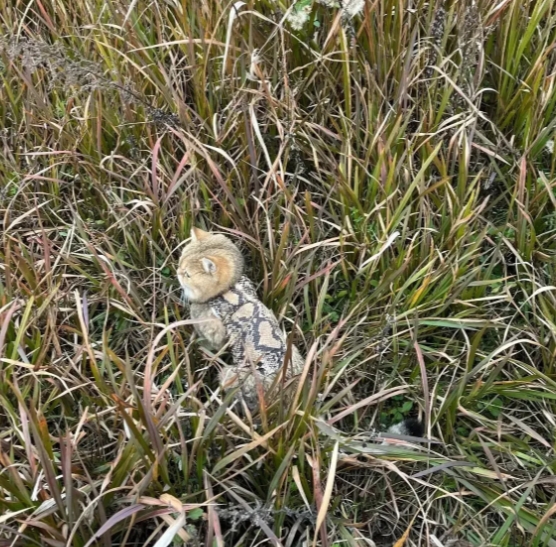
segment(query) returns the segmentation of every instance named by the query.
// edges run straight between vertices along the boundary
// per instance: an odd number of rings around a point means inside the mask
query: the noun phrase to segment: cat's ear
[[[205,272],[212,275],[216,273],[217,267],[215,262],[209,258],[205,257],[201,259],[201,261],[202,265]]]
[[[202,230],[200,228],[194,227],[191,230],[191,237],[193,242],[201,241],[201,240],[205,239],[210,236],[210,233]]]

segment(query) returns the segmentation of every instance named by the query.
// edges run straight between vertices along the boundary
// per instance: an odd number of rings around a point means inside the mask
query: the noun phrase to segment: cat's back
[[[261,302],[253,291],[239,283],[217,299],[214,305],[214,310],[222,320],[227,329],[235,364],[240,365],[250,366],[252,364],[265,376],[274,374],[283,364],[287,349],[287,341],[274,313]]]
[[[260,301],[251,282],[247,280],[247,282],[240,282],[210,304],[216,315],[220,317],[229,330],[229,334],[240,333],[244,336],[254,337],[258,345],[269,347],[277,347],[282,344],[285,337],[273,312]]]

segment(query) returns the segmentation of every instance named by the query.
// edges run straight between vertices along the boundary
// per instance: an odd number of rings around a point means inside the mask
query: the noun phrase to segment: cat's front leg
[[[190,316],[192,320],[199,321],[194,324],[195,330],[202,338],[206,340],[213,350],[220,350],[226,343],[228,338],[226,329],[222,321],[214,313],[209,305],[205,303],[192,303],[190,306]]]

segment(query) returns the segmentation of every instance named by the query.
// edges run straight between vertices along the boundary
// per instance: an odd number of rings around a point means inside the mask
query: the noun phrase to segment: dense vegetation
[[[429,3],[386,0],[257,1],[173,0],[6,0],[0,14],[0,546],[178,545],[231,546],[549,546],[556,545],[555,443],[556,413],[556,92],[556,6],[553,0],[491,0]],[[262,299],[275,311],[307,358],[303,381],[291,403],[272,397],[251,417],[218,390],[217,366],[230,357],[209,352],[194,336],[175,276],[176,259],[192,225],[227,233],[240,242]],[[382,445],[375,432],[406,416],[421,416],[431,442]]]

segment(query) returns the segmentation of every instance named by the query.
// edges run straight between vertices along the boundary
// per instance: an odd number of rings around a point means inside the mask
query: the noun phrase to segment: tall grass
[[[229,2],[57,0],[11,1],[0,10],[1,38],[0,137],[0,545],[209,545],[535,546],[555,546],[556,308],[555,3],[551,0],[436,2],[367,1],[354,18],[345,15],[350,3]],[[193,224],[226,233],[240,242],[263,301],[276,312],[308,360],[293,401],[270,397],[253,417],[217,389],[217,369],[229,357],[210,353],[194,337],[175,277],[176,257]],[[404,416],[421,416],[429,443],[401,441],[383,446],[375,433]],[[310,15],[300,30],[292,30],[291,19],[302,7]]]

